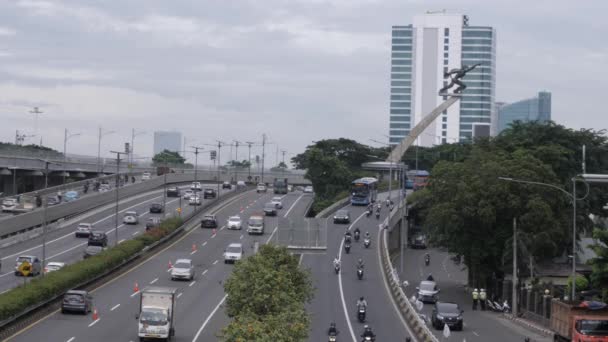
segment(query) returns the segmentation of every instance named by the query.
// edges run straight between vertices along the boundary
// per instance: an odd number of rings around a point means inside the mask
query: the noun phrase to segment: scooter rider
[[[330,336],[335,336],[339,334],[339,332],[336,327],[336,323],[335,322],[331,322],[333,323],[330,323],[330,326],[327,333],[329,337]]]
[[[430,261],[430,255],[431,254],[427,253],[425,255],[425,261],[426,265],[429,265]]]
[[[352,234],[351,235],[350,231],[347,230],[345,234],[345,242],[351,242]]]
[[[341,265],[341,262],[339,258],[338,257],[335,257],[334,261],[333,259],[333,263],[334,267],[338,267],[338,269]]]
[[[427,278],[427,281],[434,281],[434,279],[432,275],[433,274],[429,274]]]
[[[354,231],[355,238],[357,241],[360,235],[360,230],[357,226]]]
[[[366,310],[367,306],[367,302],[363,296],[361,296],[358,300],[356,305],[358,310],[362,308],[365,310]]]
[[[364,333],[360,336],[364,338],[368,337],[372,339],[372,341],[374,340],[376,336],[373,332],[371,328],[367,325],[364,326]]]
[[[364,235],[365,239],[370,239],[371,241],[371,236],[369,232],[370,231],[366,231],[365,236]]]

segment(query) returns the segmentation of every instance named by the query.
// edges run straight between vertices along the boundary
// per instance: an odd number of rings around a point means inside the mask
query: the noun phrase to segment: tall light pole
[[[576,233],[577,229],[576,214],[576,200],[584,200],[587,196],[589,192],[588,183],[608,183],[608,175],[588,174],[579,174],[571,178],[572,184],[572,193],[570,193],[561,187],[553,184],[517,179],[506,177],[498,177],[499,180],[526,184],[537,185],[551,188],[559,191],[566,195],[571,200],[573,209],[572,230],[572,271],[571,275],[572,279],[571,294],[571,300],[575,300],[576,288]],[[587,185],[587,194],[581,198],[576,197],[576,181],[581,181]]]
[[[246,143],[248,146],[248,180],[252,179],[251,178],[251,148],[253,144],[253,142],[246,142]]]
[[[282,155],[282,162],[284,166],[282,169],[282,175],[284,179],[285,170],[286,168],[285,159],[285,155],[287,151],[285,150],[283,150],[281,151]]]
[[[111,134],[116,132],[112,130],[104,132],[101,126],[99,126],[98,131],[98,145],[97,164],[97,170],[98,174],[101,173],[101,158],[100,154],[101,142],[103,136]]]
[[[131,142],[129,154],[129,167],[131,170],[134,158],[134,141],[136,136],[142,135],[146,133],[145,131],[140,131],[138,132],[134,129],[136,128],[132,128]]]
[[[119,245],[118,244],[118,232],[119,222],[118,218],[119,210],[119,188],[120,176],[119,172],[120,168],[121,155],[126,155],[128,159],[129,151],[120,152],[118,151],[110,151],[110,153],[116,154],[116,173],[115,206],[115,246]]]
[[[220,185],[221,181],[220,176],[221,156],[221,148],[223,144],[226,144],[224,142],[217,140],[218,146],[217,144],[218,149],[217,162],[217,182],[218,180],[217,187],[217,197],[219,200],[220,189]]]
[[[266,135],[267,134],[263,134],[262,145],[262,163],[261,174],[261,178],[260,182],[263,183],[264,183],[264,169],[265,153]]]
[[[46,263],[46,243],[47,221],[48,197],[44,196],[43,200],[44,200],[43,223],[43,227],[42,258],[42,267],[44,271]],[[49,164],[60,165],[57,163],[51,162],[47,160],[42,160],[45,164],[45,184],[44,189],[48,189],[48,184]],[[44,276],[45,271],[42,275]]]
[[[194,175],[194,182],[197,182],[198,180],[197,175],[198,159],[199,149],[203,149],[203,147],[193,146],[189,146],[195,150],[194,152],[195,156]]]
[[[40,114],[43,114],[43,110],[42,112],[38,107],[34,107],[33,109],[28,112],[34,115],[34,134],[37,135],[38,135],[38,119]]]
[[[66,176],[67,170],[66,172],[67,154],[67,142],[70,138],[81,135],[80,133],[69,134],[69,132],[67,128],[64,131],[64,143],[63,154],[64,158],[63,169],[63,184],[65,184],[66,180]]]

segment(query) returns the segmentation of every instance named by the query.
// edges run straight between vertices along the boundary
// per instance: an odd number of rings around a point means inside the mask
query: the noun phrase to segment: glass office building
[[[464,80],[468,87],[463,94],[462,99],[442,113],[418,138],[417,143],[422,146],[430,146],[443,143],[467,140],[477,136],[487,136],[494,133],[491,124],[494,116],[496,32],[492,27],[469,26],[467,16],[440,12],[415,16],[413,25],[392,27],[390,112],[390,123],[389,132],[391,145],[399,144],[415,125],[446,99],[437,93],[450,80],[443,77],[445,72],[467,65],[482,63],[479,67],[468,74]]]
[[[174,152],[181,152],[182,148],[181,139],[182,141],[182,136],[180,132],[164,131],[154,131],[154,153],[155,155],[165,150],[168,150]]]
[[[530,121],[547,122],[551,120],[551,92],[541,91],[536,97],[523,100],[510,104],[505,104],[500,107],[498,117],[498,133],[509,127],[510,124],[515,121],[521,121],[526,122]]]

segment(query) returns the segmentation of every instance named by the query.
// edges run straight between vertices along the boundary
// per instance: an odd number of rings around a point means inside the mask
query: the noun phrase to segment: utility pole
[[[38,107],[34,107],[33,109],[29,111],[32,114],[34,114],[34,127],[35,125],[34,134],[37,135],[38,135],[38,119],[40,114],[43,114],[43,111],[39,110],[39,108]]]
[[[238,162],[238,149],[240,142],[236,140],[234,140],[235,144],[235,161]],[[237,181],[237,171],[235,165],[233,165],[234,169],[234,181]]]
[[[248,180],[252,179],[251,178],[251,147],[253,143],[254,142],[246,142],[248,146],[249,151],[248,152]]]
[[[97,164],[97,172],[100,173],[101,173],[101,159],[100,155],[101,143],[102,137],[109,134],[115,133],[115,131],[109,131],[104,133],[102,128],[103,127],[99,126],[98,133],[98,145]]]
[[[517,313],[518,309],[517,304],[517,285],[518,281],[517,270],[517,220],[514,216],[513,221],[513,276],[512,291],[513,295],[512,304],[512,308],[513,316],[517,318]]]
[[[279,162],[278,161],[279,147],[277,143],[276,145],[275,159],[275,163],[278,167]]]
[[[194,153],[195,155],[194,174],[194,182],[197,182],[198,180],[197,175],[198,159],[199,149],[204,149],[201,147],[196,146],[192,146],[190,147],[195,149]],[[202,188],[201,190],[201,195],[202,193]]]
[[[67,154],[67,142],[70,138],[81,135],[79,134],[81,133],[70,134],[69,135],[68,130],[66,127],[64,130],[64,142],[63,155],[64,159],[63,168],[63,183],[65,186],[67,170],[66,172]]]
[[[119,210],[119,192],[120,176],[119,172],[120,168],[121,155],[126,155],[128,159],[130,151],[121,152],[117,151],[110,151],[110,153],[116,154],[116,182],[115,187],[116,185],[115,194],[115,246],[117,246],[119,241],[118,236],[118,232],[119,222],[118,218]]]
[[[262,163],[261,174],[261,178],[260,182],[263,183],[264,183],[264,168],[265,152],[266,136],[265,132],[263,135],[262,146],[263,147],[262,152]]]
[[[285,150],[280,151],[282,152],[282,162],[284,166],[282,169],[282,176],[284,177],[286,167],[285,160],[285,155],[287,151]]]
[[[47,223],[48,195],[43,198],[44,203],[43,222],[43,227],[42,258],[42,267],[44,271],[46,263],[46,243]],[[49,164],[54,164],[58,165],[59,164],[45,160],[45,185],[44,187],[45,191],[48,187]],[[43,276],[45,275],[43,271]]]
[[[218,146],[217,144],[218,149],[217,162],[217,182],[218,180],[217,187],[217,199],[219,199],[220,189],[220,185],[221,181],[220,176],[221,156],[221,150],[222,144],[225,144],[221,141],[217,140]]]

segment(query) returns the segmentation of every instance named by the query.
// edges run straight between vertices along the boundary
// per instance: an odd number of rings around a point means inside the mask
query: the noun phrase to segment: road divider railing
[[[193,212],[182,217],[172,217],[164,220],[159,227],[150,230],[132,239],[128,240],[108,249],[97,255],[66,266],[60,270],[48,273],[43,277],[34,279],[22,285],[0,295],[0,340],[12,334],[40,317],[33,314],[47,308],[54,311],[62,296],[67,290],[84,288],[115,272],[143,256],[151,250],[198,224],[195,220],[208,209],[243,193],[249,189],[245,188],[239,191],[233,191],[205,204]]]
[[[440,342],[429,329],[405,294],[397,271],[394,267],[390,258],[388,246],[388,235],[389,229],[396,225],[403,216],[402,206],[406,205],[405,198],[401,204],[396,208],[390,212],[389,217],[386,219],[384,229],[381,230],[381,235],[379,249],[382,267],[382,272],[388,285],[390,294],[402,316],[414,335],[415,340],[427,342]]]

